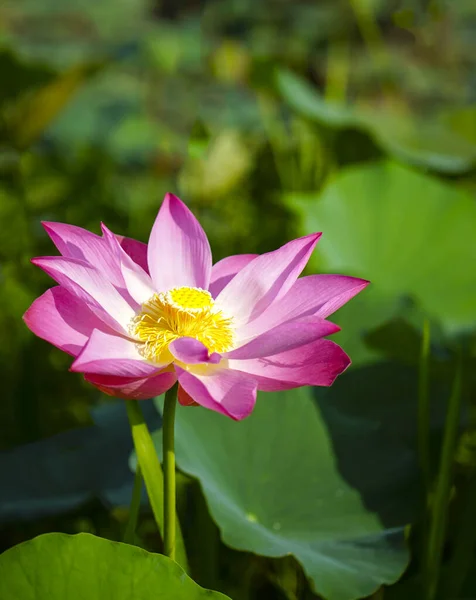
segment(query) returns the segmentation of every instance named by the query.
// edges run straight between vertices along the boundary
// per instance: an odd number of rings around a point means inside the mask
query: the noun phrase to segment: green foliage
[[[324,423],[314,404],[309,389],[291,392],[261,394],[251,417],[239,424],[204,409],[178,409],[176,428],[178,467],[200,480],[211,514],[221,531],[223,541],[229,546],[267,556],[280,557],[291,553],[300,561],[317,592],[330,600],[349,600],[370,594],[382,584],[393,583],[401,574],[408,560],[401,531],[386,530],[376,513],[366,508],[358,493],[345,480],[336,467],[334,452]],[[157,432],[156,445],[160,447],[161,432]]]
[[[87,534],[72,536],[61,534],[46,534],[17,546],[6,552],[0,557],[0,597],[11,600],[84,600],[168,600],[172,598],[179,600],[226,599],[222,594],[205,590],[193,582],[176,563],[164,556],[150,553],[136,547],[110,541]]]
[[[90,531],[122,540],[124,521],[117,506],[127,503],[133,481],[124,461],[131,442],[111,415],[91,429],[90,406],[98,402],[96,391],[69,372],[70,358],[32,336],[20,319],[26,307],[52,283],[29,263],[30,257],[56,253],[40,226],[41,219],[68,222],[98,232],[100,220],[119,233],[145,241],[165,191],[178,192],[196,213],[210,237],[215,259],[242,252],[267,252],[299,234],[324,231],[308,272],[340,272],[370,279],[371,286],[332,317],[343,329],[334,339],[350,354],[354,365],[329,390],[316,392],[319,412],[312,405],[309,391],[263,396],[250,420],[236,424],[198,409],[180,410],[178,433],[180,467],[201,481],[208,505],[197,502],[188,478],[183,475],[179,504],[193,578],[210,580],[237,600],[314,599],[308,580],[327,598],[355,598],[375,590],[371,600],[423,599],[430,589],[423,567],[430,524],[436,532],[432,573],[440,575],[440,598],[475,597],[476,392],[476,208],[476,157],[474,3],[361,1],[241,0],[235,2],[84,0],[69,5],[60,0],[0,2],[0,221],[0,373],[3,393],[0,408],[2,499],[0,545],[3,550],[42,531]],[[0,566],[29,551],[28,565],[43,564],[41,576],[60,586],[60,574],[79,545],[86,554],[83,571],[93,577],[98,562],[119,594],[128,590],[123,578],[142,551],[89,537],[72,538],[52,536],[6,552]],[[449,387],[460,364],[462,418],[454,416],[443,469],[440,459]],[[155,527],[143,505],[134,541],[145,548],[161,550]],[[431,339],[420,375],[420,459],[417,445],[418,369],[423,322],[431,323]],[[179,570],[160,556],[143,554],[151,576],[175,577]],[[412,560],[401,582],[376,590],[401,575],[407,555],[399,534],[388,533],[412,522],[408,543]],[[10,599],[11,566],[1,566],[0,596]],[[179,575],[192,597],[207,594]],[[422,454],[426,496],[419,496]],[[34,463],[38,472],[26,482],[15,474],[32,472]],[[109,553],[126,567],[112,567],[105,554]],[[209,511],[221,530],[221,544]]]
[[[302,217],[303,231],[325,231],[314,260],[314,266],[329,272],[344,272],[370,279],[375,292],[392,297],[409,296],[419,303],[424,310],[450,328],[469,326],[476,320],[476,280],[472,271],[468,266],[476,260],[476,207],[470,195],[428,176],[390,162],[385,162],[347,169],[332,179],[320,196],[304,198],[296,197],[291,203]]]
[[[291,72],[279,70],[277,74],[277,87],[288,104],[304,116],[325,126],[341,129],[357,129],[366,132],[386,153],[411,164],[448,173],[460,173],[470,169],[476,164],[476,143],[468,140],[463,132],[457,133],[448,126],[438,122],[436,117],[416,116],[389,109],[369,106],[350,106],[346,104],[326,100],[306,82]]]

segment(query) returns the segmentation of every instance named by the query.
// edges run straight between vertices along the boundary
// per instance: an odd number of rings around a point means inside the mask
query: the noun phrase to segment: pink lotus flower
[[[178,400],[183,405],[198,404],[239,420],[249,415],[255,404],[257,390],[276,391],[307,385],[328,386],[351,362],[340,347],[324,337],[338,331],[338,327],[325,319],[365,287],[368,281],[340,275],[314,275],[298,279],[321,234],[313,234],[291,241],[275,251],[260,255],[230,256],[213,265],[208,239],[195,217],[177,197],[167,193],[152,230],[148,245],[114,234],[102,224],[102,237],[71,225],[47,222],[42,224],[62,255],[31,260],[59,284],[35,300],[24,316],[25,323],[35,334],[73,356],[72,371],[83,373],[87,380],[106,393],[127,399],[144,399],[162,394],[179,380]]]

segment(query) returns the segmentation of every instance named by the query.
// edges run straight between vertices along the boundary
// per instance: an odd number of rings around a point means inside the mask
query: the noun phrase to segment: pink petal
[[[67,289],[83,302],[87,303],[93,312],[109,325],[119,331],[124,332],[135,313],[108,279],[101,272],[82,260],[62,257],[42,257],[33,259],[32,263],[40,267],[59,284]]]
[[[99,375],[112,375],[122,377],[144,378],[156,373],[165,366],[149,363],[139,354],[136,343],[126,338],[105,333],[95,329],[84,348],[71,367],[71,371]]]
[[[127,399],[144,400],[158,396],[166,392],[176,381],[176,376],[174,372],[170,371],[164,371],[150,377],[138,379],[103,375],[85,375],[85,379],[100,389],[103,393],[120,398]]]
[[[287,293],[294,283],[306,264],[321,234],[317,233],[294,240],[275,251],[261,255],[253,260],[238,273],[218,295],[216,302],[224,311],[234,317],[236,326],[240,326],[257,317],[273,302],[277,301]]]
[[[100,224],[105,238],[109,244],[110,252],[114,254],[120,269],[122,278],[128,294],[135,302],[138,308],[153,296],[155,292],[151,278],[141,267],[134,262],[128,254],[124,251],[116,237],[104,224]]]
[[[298,279],[286,295],[278,301],[274,303],[256,319],[239,329],[239,336],[244,339],[253,337],[283,322],[312,315],[325,318],[334,312],[367,286],[369,282],[365,280],[341,275],[333,275],[323,274],[309,276]]]
[[[222,358],[217,352],[210,353],[207,347],[197,339],[188,337],[182,337],[175,340],[169,344],[168,349],[176,359],[185,364],[192,364],[205,363],[218,364]]]
[[[128,254],[133,261],[137,264],[148,274],[147,251],[147,244],[124,236],[115,235],[124,251]]]
[[[331,340],[319,340],[310,344],[267,358],[244,360],[229,360],[229,368],[250,374],[258,380],[258,390],[269,391],[276,391],[295,388],[306,385],[319,386],[330,386],[338,375],[342,373],[350,364],[350,359],[340,347]]]
[[[208,289],[210,279],[212,262],[210,246],[205,233],[196,219],[184,203],[171,193],[166,195],[151,232],[148,247],[148,260],[149,270],[157,291],[166,291],[175,287],[187,286]]]
[[[107,278],[114,285],[119,287],[123,285],[122,278],[119,266],[113,254],[108,251],[108,244],[103,238],[86,230],[79,227],[61,223],[49,222],[43,222],[42,224],[48,234],[58,249],[64,257],[79,259],[88,263],[93,266],[101,272],[103,277]]]
[[[221,291],[231,280],[235,275],[258,255],[254,254],[241,254],[227,257],[216,263],[212,268],[210,284],[208,290],[215,299]]]
[[[308,317],[305,318],[281,324],[272,329],[261,334],[242,346],[227,353],[223,354],[223,358],[244,360],[271,356],[277,354],[308,344],[340,330],[338,326],[319,317]]]
[[[180,386],[178,387],[178,391],[177,398],[179,403],[183,406],[199,406],[184,389]]]
[[[89,309],[87,305],[66,289],[59,286],[50,289],[34,301],[23,317],[26,324],[34,334],[75,357],[80,353],[94,329],[108,330],[109,328]]]
[[[211,366],[208,374],[197,374],[181,369],[176,363],[175,368],[179,383],[195,402],[204,407],[228,416],[236,420],[241,420],[250,414],[254,407],[256,399],[257,384],[254,379],[245,374],[223,368]]]

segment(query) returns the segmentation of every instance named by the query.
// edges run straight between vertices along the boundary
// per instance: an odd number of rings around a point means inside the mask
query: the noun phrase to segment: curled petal
[[[157,373],[165,366],[146,362],[140,355],[134,342],[126,338],[105,333],[95,329],[86,345],[71,367],[72,371],[91,374],[141,378],[150,376]]]
[[[223,354],[223,358],[234,359],[248,359],[266,357],[281,353],[308,344],[340,330],[339,326],[318,317],[309,317],[281,324],[270,330],[256,337],[249,342],[230,352]]]
[[[151,232],[148,247],[148,261],[149,271],[157,291],[166,291],[173,288],[182,286],[197,287],[207,290],[210,280],[212,261],[210,246],[206,235],[198,221],[182,201],[172,194],[167,194],[161,207]]]
[[[207,373],[192,373],[175,365],[175,369],[179,383],[190,397],[198,404],[204,407],[228,416],[235,420],[240,420],[251,414],[256,401],[257,383],[253,378],[243,373],[222,368],[212,366]]]
[[[259,255],[254,254],[241,254],[227,257],[216,263],[212,268],[211,278],[209,287],[209,291],[214,298],[216,298],[223,288],[234,278],[237,273],[255,258]]]
[[[103,392],[109,395],[125,399],[144,400],[158,396],[166,392],[176,381],[176,374],[172,371],[162,371],[157,374],[146,378],[131,378],[103,375],[94,375],[86,374],[85,379]]]
[[[219,306],[234,317],[236,326],[241,326],[254,319],[267,309],[272,303],[278,300],[288,292],[305,266],[321,234],[317,233],[294,240],[275,251],[261,255],[253,260],[238,273],[218,295],[216,301]]]
[[[246,360],[229,360],[229,367],[253,376],[258,381],[258,389],[264,391],[278,391],[307,385],[314,386],[330,386],[334,381],[350,364],[350,359],[344,351],[331,340],[318,340],[308,345],[266,358]]]
[[[48,290],[41,296],[34,301],[22,318],[33,333],[71,355],[76,356],[80,353],[94,329],[101,329],[105,331],[112,332],[89,308],[87,304],[83,302],[65,288],[58,286]]]
[[[183,337],[175,340],[169,344],[168,349],[176,359],[185,364],[192,364],[205,363],[218,364],[222,358],[217,352],[210,353],[205,345],[197,339],[188,337]]]

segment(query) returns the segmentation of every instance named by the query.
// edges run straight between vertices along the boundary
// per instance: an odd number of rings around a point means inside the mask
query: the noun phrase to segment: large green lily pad
[[[147,552],[137,547],[110,541],[87,534],[69,535],[53,533],[41,536],[12,548],[0,556],[0,598],[7,600],[172,600],[226,600],[227,596],[203,589],[190,579],[176,563],[164,556]]]
[[[289,392],[261,394],[253,415],[238,423],[206,409],[177,407],[176,433],[178,466],[184,471],[200,480],[212,516],[220,528],[223,540],[229,546],[267,556],[276,557],[292,554],[300,561],[318,593],[328,600],[351,600],[369,595],[383,583],[391,583],[398,579],[408,562],[400,528],[387,531],[376,514],[365,507],[358,492],[346,482],[337,469],[335,456],[324,424],[313,401],[310,388]],[[160,432],[156,432],[156,442],[160,444]]]
[[[474,269],[476,262],[476,204],[470,195],[436,179],[391,162],[381,162],[342,171],[325,189],[321,196],[290,199],[289,204],[301,214],[304,232],[323,231],[324,235],[314,258],[314,267],[323,270],[356,275],[371,280],[374,291],[389,297],[408,297],[418,302],[427,313],[441,320],[449,329],[471,325],[476,320],[476,277]]]

